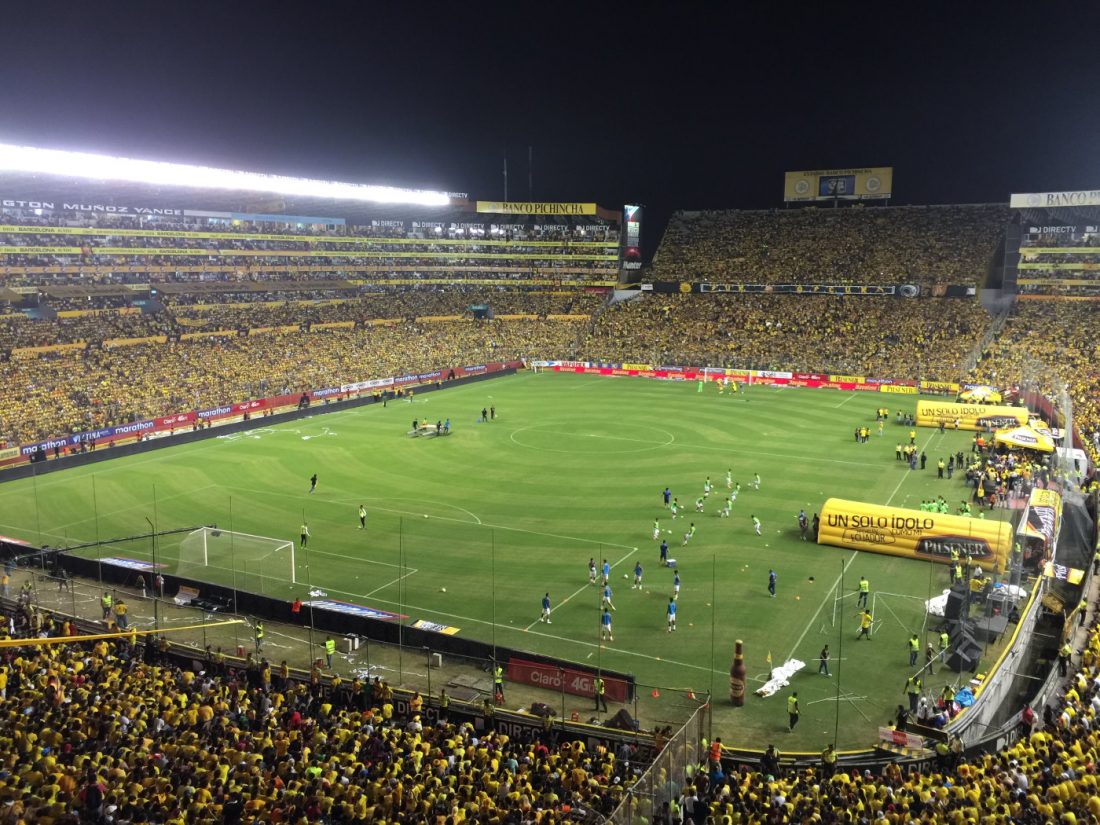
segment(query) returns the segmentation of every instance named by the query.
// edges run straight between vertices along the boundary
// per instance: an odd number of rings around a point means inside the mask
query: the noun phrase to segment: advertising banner
[[[1062,498],[1058,492],[1035,487],[1030,494],[1025,516],[1017,532],[1021,535],[1042,540],[1048,553],[1052,551],[1060,531],[1062,514]]]
[[[1004,570],[1012,547],[1012,529],[1008,522],[937,513],[831,498],[823,504],[818,539],[820,544],[938,562],[949,563],[952,550],[998,571]]]
[[[1017,209],[1022,209],[1042,207],[1093,206],[1100,205],[1100,189],[1074,191],[1016,194],[1010,195],[1010,208]]]
[[[1023,407],[970,404],[920,400],[917,404],[916,421],[918,426],[937,427],[942,423],[948,428],[955,428],[957,420],[959,430],[993,430],[1006,427],[1014,427],[1026,424],[1029,417],[1029,411]]]
[[[958,394],[957,402],[968,403],[1000,404],[1003,400],[1002,394],[995,388],[983,385],[977,386],[969,386]]]
[[[889,199],[892,193],[892,167],[870,167],[872,168],[841,169],[789,172],[785,173],[784,201],[827,201],[837,199],[852,200],[875,199]]]
[[[995,443],[1009,446],[1036,450],[1041,452],[1052,453],[1055,447],[1053,439],[1048,433],[1043,433],[1028,425],[996,431],[994,438]]]
[[[159,430],[190,426],[195,422],[196,418],[195,411],[154,419],[154,429]]]
[[[411,627],[418,629],[440,633],[444,635],[454,635],[458,633],[460,628],[445,625],[421,619],[414,622]]]
[[[889,393],[914,395],[918,393],[917,387],[915,386],[900,384],[879,384],[880,392]]]
[[[557,692],[563,692],[591,698],[595,696],[594,680],[598,674],[594,671],[572,667],[562,667],[552,664],[540,663],[512,657],[508,663],[507,674],[509,680]],[[605,699],[617,702],[625,702],[630,700],[630,688],[628,683],[621,679],[604,676],[605,690]]]
[[[539,202],[476,201],[476,212],[483,213],[523,215],[597,215],[597,203]]]
[[[927,391],[933,393],[943,392],[956,393],[959,391],[959,384],[954,382],[933,381],[921,380],[919,386],[922,391]]]

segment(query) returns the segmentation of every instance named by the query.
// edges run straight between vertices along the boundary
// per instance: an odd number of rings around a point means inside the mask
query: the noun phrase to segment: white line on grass
[[[402,574],[395,579],[363,595],[363,598],[368,598],[372,596],[376,593],[402,581],[406,578],[418,572],[418,569],[413,568]]]
[[[854,551],[852,556],[847,561],[834,582],[825,595],[810,621],[803,630],[787,658],[788,660],[792,658],[803,640],[816,621],[819,614],[833,592],[840,583],[844,575],[860,551]],[[903,484],[913,471],[907,469],[886,503],[888,507]],[[922,453],[930,444],[936,434],[932,434],[924,446]]]
[[[482,522],[479,526],[495,529],[524,533],[565,540],[574,541],[632,550],[633,546],[608,541],[556,534],[505,525],[486,523]],[[227,490],[286,498],[300,499],[300,496],[269,491],[235,487],[225,487]],[[390,508],[375,507],[376,510],[414,517],[421,516],[424,514]],[[436,515],[431,518],[462,524],[471,524],[469,520]],[[317,500],[327,503],[341,503],[336,501],[321,498]]]
[[[859,551],[853,551],[852,555],[844,565],[841,573],[837,576],[832,585],[826,593],[811,619],[800,635],[785,660],[790,660],[797,651],[799,646],[811,628],[814,627],[818,616],[834,591],[839,585],[851,564],[859,556]]]
[[[591,585],[584,585],[559,603],[551,612],[558,610],[575,597],[588,589]],[[638,549],[634,548],[613,564],[611,566],[611,570],[631,557]],[[523,629],[528,632],[533,626],[541,621],[541,619],[537,619]]]
[[[852,393],[850,396],[834,406],[834,408],[838,408],[842,406],[857,396],[860,393]]]
[[[397,564],[374,560],[372,559],[311,549],[307,547],[304,552],[309,555],[321,555],[345,559],[358,562],[398,568],[404,566]]]

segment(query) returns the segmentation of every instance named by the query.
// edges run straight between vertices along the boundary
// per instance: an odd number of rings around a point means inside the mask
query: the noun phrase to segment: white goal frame
[[[270,543],[269,554],[289,548],[290,566],[289,581],[293,584],[297,584],[296,573],[296,549],[293,541],[223,529],[215,527],[204,526],[190,533],[185,537],[184,541],[197,536],[201,541],[202,566],[210,568],[209,557],[209,539],[212,533],[229,536],[231,543],[234,537],[250,540],[250,542],[260,541]]]

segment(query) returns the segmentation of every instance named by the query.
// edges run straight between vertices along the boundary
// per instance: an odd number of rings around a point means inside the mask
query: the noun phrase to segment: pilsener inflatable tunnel
[[[949,563],[952,549],[988,569],[1004,571],[1011,550],[1013,538],[1010,524],[1004,521],[943,514],[830,498],[823,504],[817,543],[898,556]]]
[[[1026,407],[1001,406],[957,403],[928,400],[921,400],[917,402],[916,420],[917,426],[939,427],[941,422],[949,429],[954,428],[957,420],[959,429],[983,431],[987,429],[999,429],[1027,424],[1030,414]]]

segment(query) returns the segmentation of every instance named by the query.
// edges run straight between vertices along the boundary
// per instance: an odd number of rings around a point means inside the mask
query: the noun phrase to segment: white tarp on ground
[[[773,695],[783,688],[788,686],[792,675],[805,667],[805,662],[792,658],[779,667],[772,669],[770,679],[763,686],[756,690],[755,694],[766,698]]]

